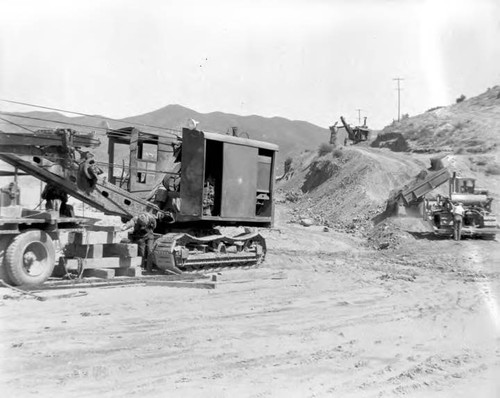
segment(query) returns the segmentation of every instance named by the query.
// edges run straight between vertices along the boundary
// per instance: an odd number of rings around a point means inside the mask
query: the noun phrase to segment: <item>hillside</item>
[[[449,106],[433,108],[421,114],[401,120],[401,122],[395,122],[383,129],[380,134],[393,133],[401,133],[410,145],[410,150],[417,151],[451,150],[455,153],[466,153],[475,154],[495,151],[500,143],[500,86],[496,86],[477,96]]]
[[[329,138],[329,130],[325,129],[304,121],[293,121],[279,117],[267,118],[255,115],[249,116],[242,116],[217,112],[203,114],[179,105],[169,105],[152,112],[123,119],[119,122],[107,121],[110,127],[115,128],[127,126],[127,122],[179,129],[186,125],[187,119],[194,119],[200,122],[199,129],[216,132],[224,134],[230,131],[231,127],[236,126],[240,134],[246,137],[246,132],[251,139],[268,141],[280,145],[279,159],[281,160],[298,153],[305,149],[315,149],[323,142],[327,142]],[[101,120],[91,117],[70,117],[54,112],[29,112],[15,114],[26,118],[1,116],[18,124],[26,125],[29,129],[63,127],[72,127],[81,131],[91,131],[95,130],[100,137],[103,144],[97,152],[97,156],[106,154],[106,139],[103,128],[105,117]],[[7,132],[27,132],[21,128],[0,120],[0,130]],[[143,130],[149,131],[154,130],[144,126]],[[52,121],[49,122],[37,119],[47,119]]]
[[[304,153],[291,164],[295,171],[289,180],[279,182],[278,187],[284,199],[292,202],[292,220],[302,217],[313,218],[317,224],[333,227],[338,230],[349,230],[368,228],[371,224],[371,219],[384,208],[386,199],[391,191],[404,185],[421,170],[427,167],[424,159],[417,159],[409,153],[397,154],[389,151],[357,146],[350,146],[341,150],[337,149],[322,156],[310,151]]]
[[[291,167],[294,171],[277,183],[279,199],[289,204],[290,209],[289,220],[297,223],[303,218],[311,219],[314,224],[330,227],[338,231],[366,234],[378,233],[372,229],[374,219],[385,209],[387,200],[393,190],[398,190],[414,179],[416,175],[430,168],[430,161],[434,154],[405,152],[396,153],[386,149],[369,148],[365,146],[354,145],[331,151],[321,156],[317,151],[305,151],[299,156],[293,159]],[[446,158],[447,166],[450,173],[455,172],[460,176],[477,178],[477,186],[488,190],[494,199],[492,206],[493,213],[500,211],[500,181],[495,173],[490,172],[491,166],[496,164],[493,155],[450,154]],[[406,222],[405,228],[411,230],[422,228],[420,220],[409,218]],[[446,195],[448,186],[444,185],[434,190],[434,194],[440,193]]]

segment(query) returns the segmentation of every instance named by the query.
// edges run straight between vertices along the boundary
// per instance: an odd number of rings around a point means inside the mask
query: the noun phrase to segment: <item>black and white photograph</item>
[[[487,0],[0,0],[0,396],[7,398],[109,398],[138,397],[223,398],[394,398],[500,398],[500,1]]]

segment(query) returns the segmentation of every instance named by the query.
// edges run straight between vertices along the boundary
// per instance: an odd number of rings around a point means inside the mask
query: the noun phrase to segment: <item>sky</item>
[[[202,113],[217,111],[244,115],[279,116],[295,120],[304,120],[326,128],[343,115],[352,123],[358,124],[358,108],[370,127],[381,128],[398,117],[396,77],[401,77],[401,113],[415,115],[435,106],[451,104],[462,94],[470,98],[500,83],[500,2],[496,0],[324,0],[253,1],[85,0],[0,0],[0,98],[119,118],[150,112],[170,104],[179,104]],[[0,111],[28,111],[34,109],[0,103]]]

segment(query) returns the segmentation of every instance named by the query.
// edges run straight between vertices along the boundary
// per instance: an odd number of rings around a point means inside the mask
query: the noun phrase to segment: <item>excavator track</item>
[[[196,237],[186,233],[168,233],[156,240],[153,251],[154,262],[159,269],[172,273],[178,273],[224,267],[258,265],[263,261],[266,253],[266,246],[264,238],[259,233],[248,233],[231,237],[223,235],[212,235],[200,237]]]

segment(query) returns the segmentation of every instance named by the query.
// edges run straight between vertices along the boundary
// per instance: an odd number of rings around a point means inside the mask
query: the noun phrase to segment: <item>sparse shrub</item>
[[[337,149],[333,150],[332,154],[333,158],[341,158],[343,155],[343,151],[340,149]]]
[[[285,196],[285,200],[290,202],[295,203],[299,201],[302,196],[302,194],[298,192],[287,192]]]
[[[479,166],[486,166],[488,164],[488,160],[486,158],[482,157],[480,158],[475,158],[477,159],[470,158],[470,160],[474,163]]]
[[[409,119],[409,115],[410,114],[406,113],[402,115],[401,116],[401,120],[404,120]]]
[[[463,93],[461,96],[456,99],[456,103],[460,103],[464,101],[466,98],[466,97]]]
[[[285,160],[284,165],[284,169],[285,173],[289,171],[291,167],[293,160],[291,157],[289,157]]]
[[[332,152],[334,149],[335,148],[331,145],[324,143],[322,143],[319,148],[318,150],[318,154],[320,157]]]
[[[433,112],[431,111],[437,110],[443,108],[443,106],[438,106],[430,108],[425,112]]]
[[[500,99],[500,92],[498,92],[496,98],[496,99]]]
[[[465,123],[466,122],[460,121],[456,123],[455,122],[454,126],[456,130],[460,130],[464,128],[465,127]]]
[[[454,154],[462,154],[466,151],[465,150],[463,146],[461,146],[454,149]]]
[[[470,147],[466,149],[467,152],[473,154],[481,154],[486,153],[490,150],[489,149],[485,144],[481,145]]]
[[[479,146],[485,144],[484,140],[483,139],[479,139],[475,137],[472,138],[468,139],[463,142],[467,144],[467,146],[473,147],[471,146]]]
[[[489,175],[500,175],[500,164],[496,163],[495,163],[488,166],[487,167],[485,171],[486,174]]]

